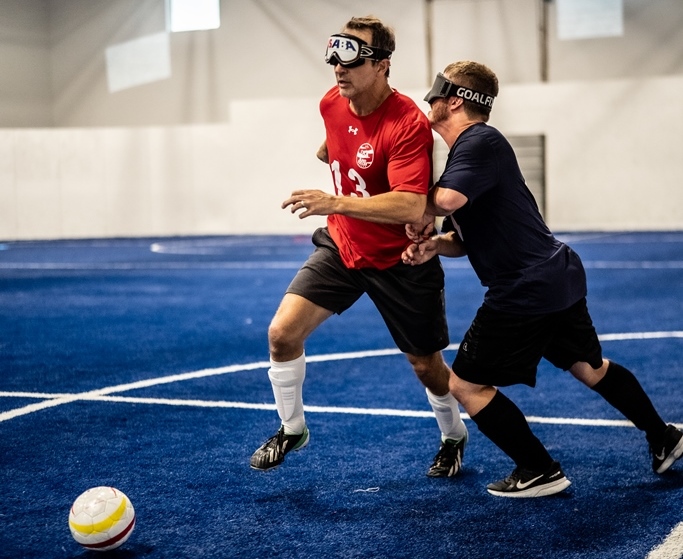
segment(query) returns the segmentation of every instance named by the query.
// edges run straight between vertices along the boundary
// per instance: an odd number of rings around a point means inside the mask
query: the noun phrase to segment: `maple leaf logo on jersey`
[[[363,143],[359,148],[357,152],[356,159],[357,164],[359,168],[365,169],[369,168],[372,164],[374,159],[374,149],[371,144],[367,143]]]

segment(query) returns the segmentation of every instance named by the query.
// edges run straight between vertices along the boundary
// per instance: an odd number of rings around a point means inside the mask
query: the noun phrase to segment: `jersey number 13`
[[[348,176],[355,185],[355,190],[350,193],[350,196],[361,197],[370,197],[370,195],[366,189],[366,184],[362,177],[354,168],[350,168],[348,172]],[[342,178],[339,161],[335,160],[330,164],[334,178],[335,194],[341,196],[343,195],[341,182]]]

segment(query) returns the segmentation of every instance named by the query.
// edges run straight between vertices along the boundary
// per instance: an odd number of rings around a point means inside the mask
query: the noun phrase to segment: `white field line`
[[[55,394],[28,392],[0,392],[0,397],[37,398],[42,401],[0,413],[0,422],[6,421],[38,411],[77,401],[100,401],[209,407],[274,410],[274,405],[236,402],[125,397],[111,395],[118,393],[165,384],[245,371],[268,368],[271,364],[266,361],[207,369],[132,382],[79,393],[63,393]],[[415,417],[433,417],[432,412],[383,409],[304,406],[307,411],[315,413],[346,413],[372,415]],[[401,354],[398,349],[375,350],[307,356],[307,362],[317,362],[378,357]],[[644,332],[607,334],[599,337],[603,341],[615,341],[672,338],[683,338],[683,330],[670,332]],[[561,424],[611,426],[632,426],[630,422],[619,420],[598,420],[571,418],[552,418],[528,417],[529,422]],[[457,349],[458,344],[451,344],[446,349]],[[462,414],[465,419],[467,414]]]
[[[260,262],[134,262],[93,263],[23,262],[0,262],[0,270],[37,270],[60,271],[110,271],[151,270],[185,270],[208,269],[231,269],[244,270],[277,269],[298,270],[304,261],[266,261]]]
[[[269,411],[276,411],[276,406],[272,404],[236,402],[217,400],[176,399],[162,398],[115,396],[82,393],[78,395],[54,393],[11,392],[0,392],[0,397],[31,398],[46,399],[40,404],[48,404],[42,408],[53,407],[49,404],[59,405],[76,401],[90,401],[120,403],[208,408],[243,409]],[[403,410],[380,408],[366,408],[323,406],[315,406],[305,405],[304,410],[308,413],[326,413],[394,417],[434,418],[433,411]],[[630,421],[624,420],[592,419],[549,417],[527,416],[528,423],[602,427],[635,427]],[[35,410],[39,403],[19,409],[23,410],[31,408],[27,413]],[[470,419],[467,413],[460,413],[462,419]],[[678,428],[683,428],[683,423],[674,425]]]
[[[179,262],[70,262],[14,262],[8,261],[0,262],[0,270],[25,270],[70,271],[120,271],[143,270],[186,270],[209,269],[256,270],[264,269],[297,270],[304,263],[300,261],[249,261]],[[631,261],[585,260],[582,265],[587,269],[611,269],[646,270],[669,269],[674,270],[683,269],[683,260],[653,261]],[[442,259],[442,266],[446,269],[472,269],[467,259],[456,260],[452,259]]]
[[[652,549],[645,559],[681,559],[683,556],[683,521],[673,528],[673,529],[661,544]]]

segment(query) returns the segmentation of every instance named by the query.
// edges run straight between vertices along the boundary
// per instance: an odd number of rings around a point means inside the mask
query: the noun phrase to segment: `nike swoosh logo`
[[[524,489],[526,488],[542,477],[544,476],[540,475],[526,482],[521,482],[521,480],[518,480],[516,487],[518,489]]]
[[[659,455],[655,454],[655,458],[658,460],[663,461],[665,458],[666,457],[665,450],[663,450],[661,454],[662,455]]]

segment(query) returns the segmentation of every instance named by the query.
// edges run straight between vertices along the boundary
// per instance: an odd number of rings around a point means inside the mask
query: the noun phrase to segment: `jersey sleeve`
[[[414,113],[412,118],[402,119],[396,125],[393,144],[387,167],[387,174],[391,191],[399,191],[412,192],[426,195],[432,182],[432,161],[433,137],[428,121],[422,112]]]
[[[486,139],[478,135],[469,135],[458,141],[449,155],[448,161],[445,169],[438,181],[438,186],[455,190],[463,194],[471,201],[485,193],[495,186],[498,182],[498,166],[494,149]]]

